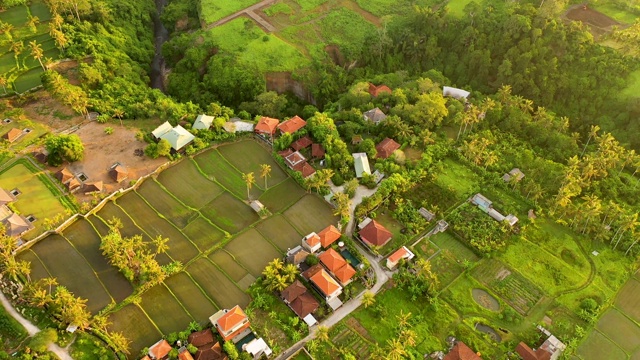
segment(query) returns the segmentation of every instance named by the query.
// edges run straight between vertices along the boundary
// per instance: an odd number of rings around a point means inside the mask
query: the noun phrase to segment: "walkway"
[[[369,290],[365,290],[345,303],[337,310],[328,317],[322,321],[319,325],[330,328],[346,317],[360,306],[362,302],[362,297],[365,292],[370,291],[375,294],[379,292],[392,275],[392,273],[383,269],[376,258],[359,244],[355,243],[356,247],[361,254],[368,260],[376,275],[376,284]],[[344,234],[351,237],[355,223],[354,215],[355,207],[361,202],[364,197],[369,196],[375,193],[376,189],[369,189],[363,186],[359,186],[352,201],[351,208],[351,218]],[[288,358],[298,351],[309,341],[315,339],[318,326],[315,326],[310,329],[309,335],[292,346],[279,355],[275,360],[283,360]],[[342,192],[342,187],[331,186],[333,193]]]
[[[268,32],[272,32],[276,30],[274,26],[270,24],[267,20],[258,15],[255,11],[259,10],[261,8],[274,3],[277,0],[263,0],[263,1],[248,7],[230,15],[210,24],[205,27],[206,30],[222,25],[241,16],[246,15],[251,18],[255,21]]]
[[[23,326],[27,331],[30,337],[32,336],[41,331],[40,329],[34,325],[14,309],[8,300],[2,292],[0,292],[0,301],[7,312]],[[62,348],[54,343],[48,344],[48,350],[54,353],[62,360],[73,360],[69,353],[67,348]]]

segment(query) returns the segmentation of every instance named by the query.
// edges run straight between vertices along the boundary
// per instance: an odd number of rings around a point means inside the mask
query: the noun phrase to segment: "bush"
[[[310,266],[311,266],[315,265],[319,263],[319,260],[317,256],[315,255],[311,254],[306,258],[305,263]]]
[[[113,127],[107,127],[104,129],[104,133],[107,135],[109,135],[113,134],[114,130]]]
[[[339,186],[343,185],[345,181],[342,175],[336,172],[332,177],[331,180],[335,186]]]
[[[56,330],[51,328],[47,328],[36,334],[32,337],[29,343],[29,347],[36,352],[41,353],[47,351],[47,346],[51,343],[58,341],[58,335]]]

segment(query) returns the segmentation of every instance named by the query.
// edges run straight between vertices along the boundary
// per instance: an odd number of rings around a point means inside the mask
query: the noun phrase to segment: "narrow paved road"
[[[329,327],[332,327],[346,317],[360,306],[362,302],[362,297],[365,292],[370,291],[377,294],[393,274],[383,269],[376,258],[357,243],[355,243],[357,250],[368,260],[376,274],[376,284],[369,290],[365,290],[347,302],[318,325]],[[355,224],[354,214],[355,208],[362,200],[364,196],[369,196],[375,193],[375,189],[368,189],[365,187],[361,186],[357,189],[356,194],[352,200],[351,213],[351,219],[344,234],[351,237]],[[275,360],[283,360],[288,358],[298,351],[309,341],[315,339],[318,324],[310,329],[309,335],[295,344],[278,356]],[[332,190],[334,193],[342,191],[342,187],[336,187],[332,185]]]
[[[206,26],[205,29],[210,29],[224,24],[241,16],[246,14],[248,16],[254,19],[260,26],[264,27],[267,32],[271,32],[276,29],[266,20],[261,17],[254,12],[265,6],[273,3],[277,0],[263,0],[263,1],[234,13],[215,22]]]
[[[8,300],[2,292],[0,292],[0,301],[7,312],[23,326],[27,331],[30,336],[32,336],[41,331],[40,329],[34,325],[15,310]],[[73,360],[68,351],[68,349],[62,348],[56,344],[52,343],[48,345],[48,350],[54,353],[62,360]]]

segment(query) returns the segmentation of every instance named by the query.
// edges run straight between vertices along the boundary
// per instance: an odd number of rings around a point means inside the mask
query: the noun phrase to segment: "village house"
[[[383,93],[391,94],[392,90],[387,86],[383,84],[377,86],[372,83],[369,83],[369,86],[368,91],[371,96],[375,98],[376,97]]]
[[[177,351],[179,351],[178,356],[178,360],[195,360],[191,354],[189,352],[186,347],[182,347]]]
[[[276,132],[279,121],[280,120],[272,118],[266,117],[261,117],[254,129],[255,133],[262,135],[269,138],[273,138]]]
[[[505,216],[493,208],[492,201],[487,198],[483,195],[478,193],[472,197],[470,201],[475,205],[476,205],[484,212],[497,221],[501,222],[506,220],[510,226],[514,226],[519,220],[515,215],[511,214]]]
[[[299,151],[308,147],[312,145],[314,143],[313,142],[310,137],[306,136],[303,137],[295,141],[291,144],[291,149],[292,147],[295,151]]]
[[[360,144],[363,140],[363,139],[361,135],[354,135],[353,137],[352,135],[351,143],[352,145],[356,145]]]
[[[386,138],[380,142],[376,147],[377,154],[376,157],[382,159],[386,159],[390,157],[396,150],[400,149],[401,145],[397,143],[397,142],[390,138]]]
[[[389,242],[392,237],[392,233],[389,231],[382,225],[374,220],[370,220],[367,224],[362,227],[358,234],[360,238],[366,245],[370,247],[375,246],[383,246]]]
[[[342,287],[328,273],[321,264],[316,264],[301,274],[303,277],[309,281],[318,292],[318,293],[324,297],[330,307],[335,310],[343,304],[338,297],[342,292]]]
[[[307,163],[306,159],[299,151],[295,151],[295,153],[292,149],[288,149],[280,152],[278,154],[283,157],[287,166],[291,169],[300,173],[303,178],[307,178],[315,174],[315,170],[312,166]]]
[[[362,178],[364,174],[371,174],[370,166],[369,163],[368,158],[366,153],[353,153],[352,155],[354,159],[354,167],[356,174],[356,178]]]
[[[302,246],[306,249],[312,254],[321,249],[321,244],[320,237],[314,232],[311,233],[302,238]]]
[[[329,272],[333,274],[336,279],[340,282],[342,286],[345,286],[351,282],[353,277],[356,273],[356,270],[350,265],[347,262],[338,252],[331,248],[330,248],[318,256],[321,263]]]
[[[434,219],[435,219],[435,214],[432,212],[423,207],[421,207],[418,211],[420,215],[428,221],[430,222],[431,221]]]
[[[292,249],[289,249],[286,254],[286,262],[297,266],[306,260],[310,253],[306,250],[300,245],[299,245]]]
[[[182,150],[185,146],[192,142],[195,138],[195,136],[189,132],[180,125],[173,127],[172,128],[169,122],[165,122],[154,130],[153,129],[152,134],[157,141],[163,139],[168,141],[173,151],[178,152]]]
[[[324,147],[320,144],[314,142],[311,146],[311,156],[316,159],[323,159],[325,156],[325,151]]]
[[[522,180],[525,176],[525,175],[519,168],[515,168],[508,172],[510,173],[505,173],[502,177],[503,181],[507,182],[508,183],[510,182],[513,177],[517,183],[518,182]]]
[[[391,255],[387,258],[386,265],[390,270],[396,269],[395,268],[401,259],[412,260],[415,256],[406,246],[402,246],[401,248],[396,251]]]
[[[166,121],[151,132],[155,140],[158,141],[160,140],[162,135],[164,135],[168,132],[173,128],[169,122],[167,121]]]
[[[109,174],[113,180],[119,183],[127,179],[128,175],[128,173],[126,169],[120,164],[114,164],[109,172]]]
[[[445,86],[443,88],[443,97],[445,97],[449,96],[455,98],[459,100],[461,99],[465,99],[471,94],[468,91],[456,88]]]
[[[305,120],[296,115],[292,118],[286,120],[278,125],[277,127],[281,134],[287,133],[292,134],[303,128],[306,124]]]
[[[231,309],[222,309],[208,319],[217,330],[225,342],[231,340],[235,343],[245,336],[245,332],[249,332],[250,325],[248,317],[240,307],[237,305]]]
[[[196,119],[193,124],[192,127],[193,130],[208,130],[211,126],[214,120],[214,118],[215,117],[202,114],[200,114]]]
[[[265,341],[261,338],[256,338],[247,343],[242,346],[243,351],[247,352],[251,355],[253,359],[260,359],[263,355],[268,358],[272,355],[272,351]]]
[[[387,116],[378,107],[375,108],[367,111],[363,113],[363,116],[364,120],[373,122],[376,126],[377,125],[386,119]]]
[[[320,239],[321,244],[322,248],[327,248],[341,237],[341,233],[334,225],[330,225],[325,228],[319,232],[317,234]]]
[[[99,193],[103,191],[104,187],[104,185],[102,181],[94,181],[92,182],[85,182],[83,185],[83,192],[84,194],[88,194]]]
[[[547,338],[542,345],[535,349],[530,348],[526,343],[520,341],[515,350],[522,358],[524,360],[557,360],[566,348],[566,345],[558,339],[547,330],[540,326],[536,326]]]
[[[293,284],[290,285],[281,292],[281,297],[283,300],[301,320],[302,319],[309,327],[314,325],[318,322],[312,314],[314,312],[318,309],[319,304],[313,295],[308,292],[308,290],[300,281],[296,280]]]
[[[225,355],[219,342],[217,342],[211,329],[206,329],[191,333],[188,338],[188,343],[196,347],[197,350],[193,357],[193,360],[228,360],[227,356]]]
[[[4,139],[11,143],[12,143],[19,139],[24,133],[23,131],[17,128],[12,128],[4,135]]]
[[[53,174],[66,188],[69,192],[73,192],[81,187],[81,183],[66,167]]]
[[[157,360],[164,359],[172,349],[171,345],[167,341],[163,339],[149,347],[148,354],[149,358],[153,360]]]

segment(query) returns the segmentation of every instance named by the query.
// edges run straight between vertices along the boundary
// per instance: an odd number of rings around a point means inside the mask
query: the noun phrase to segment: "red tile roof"
[[[305,161],[302,165],[299,171],[301,172],[303,178],[306,178],[314,174],[316,171],[314,168]]]
[[[307,291],[307,288],[299,281],[297,280],[294,282],[286,288],[281,292],[281,297],[285,300],[290,303],[292,302],[301,295]]]
[[[204,329],[204,330],[196,332],[191,333],[188,337],[188,342],[196,347],[200,347],[215,342],[212,330],[210,329]]]
[[[222,336],[225,341],[231,339],[240,332],[250,326],[247,315],[244,312],[237,304],[235,307],[234,307],[221,317],[217,321],[218,326]],[[223,333],[230,331],[236,327],[244,322],[244,321],[248,321],[243,326],[236,330],[232,333],[226,336],[225,337]]]
[[[388,258],[391,262],[396,263],[401,259],[408,255],[408,253],[405,248],[404,246],[398,249],[398,250],[388,257]]]
[[[306,291],[299,296],[293,301],[290,304],[290,306],[295,313],[301,318],[305,318],[308,315],[316,311],[319,307],[319,303],[311,293]]]
[[[446,354],[443,360],[482,360],[480,356],[479,356],[464,343],[460,341],[458,341],[447,355]]]
[[[524,342],[520,342],[516,348],[516,352],[525,360],[550,360],[552,354],[547,351],[543,349],[538,349],[535,351],[526,344]]]
[[[378,86],[375,85],[371,83],[369,83],[369,87],[368,92],[369,92],[371,96],[375,97],[379,96],[379,94],[383,93],[387,93],[391,94],[392,90],[387,86],[383,84]]]
[[[311,146],[312,149],[311,152],[312,157],[320,159],[325,157],[325,150],[321,144],[313,143]]]
[[[312,266],[301,274],[306,280],[309,280],[315,275],[324,269],[321,264],[317,264]]]
[[[303,137],[293,142],[291,145],[292,148],[297,151],[301,150],[301,149],[309,147],[313,143],[310,137],[306,136]]]
[[[377,153],[376,157],[379,158],[385,159],[391,156],[393,152],[399,149],[402,146],[396,142],[392,139],[386,138],[376,146]]]
[[[74,178],[74,176],[66,167],[56,172],[55,176],[60,182],[65,183],[70,180]]]
[[[343,266],[347,264],[346,260],[337,252],[331,248],[319,255],[318,257],[321,262],[329,271],[334,272]]]
[[[335,226],[331,225],[329,225],[329,226],[322,230],[317,234],[320,238],[321,242],[323,248],[326,248],[336,241],[341,237],[341,233]]]
[[[278,154],[284,158],[285,158],[290,155],[294,153],[294,151],[290,148],[285,149],[287,150],[279,151]]]
[[[326,296],[329,296],[342,287],[323,269],[321,270],[314,274],[309,280],[316,285],[319,290]]]
[[[166,356],[168,355],[172,348],[170,344],[165,340],[164,339],[159,341],[149,348],[149,354],[153,358],[157,359],[161,359]]]
[[[17,139],[23,134],[22,130],[15,128],[11,128],[4,136],[4,138],[8,140],[9,142],[13,142]]]
[[[359,233],[362,240],[366,243],[373,246],[383,246],[392,238],[392,234],[383,226],[374,220],[373,220],[363,228]]]
[[[278,125],[278,129],[283,133],[294,133],[302,128],[306,125],[306,121],[296,115],[292,118],[283,122]]]
[[[199,348],[194,357],[194,360],[228,360],[228,357],[223,353],[222,348],[219,342],[217,342],[212,346],[208,346],[210,345],[204,346]]]
[[[179,353],[178,355],[178,359],[181,360],[194,360],[194,359],[190,353],[186,349]]]
[[[261,117],[261,118],[257,124],[254,129],[255,131],[260,133],[271,134],[271,135],[275,134],[276,129],[279,123],[279,120],[277,119],[266,117]]]
[[[348,283],[353,277],[356,273],[356,271],[352,266],[347,263],[343,266],[337,270],[333,272],[336,278],[344,285]]]
[[[313,247],[320,243],[320,238],[317,234],[313,233],[312,234],[311,236],[307,235],[308,236],[305,240],[305,242],[310,246],[308,247]]]
[[[286,156],[285,159],[286,164],[292,169],[294,170],[298,170],[303,166],[303,162],[307,162],[305,158],[299,151],[295,151]]]

